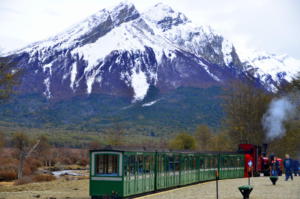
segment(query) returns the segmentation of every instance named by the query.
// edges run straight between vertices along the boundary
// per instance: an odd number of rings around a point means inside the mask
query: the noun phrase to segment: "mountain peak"
[[[124,22],[126,22],[135,19],[140,16],[139,12],[138,12],[133,4],[126,1],[122,2],[113,8],[111,12],[110,11],[112,20],[115,24],[116,25],[118,25]]]
[[[182,13],[180,12],[174,11],[171,7],[167,5],[162,3],[159,3],[149,9],[144,13],[145,18],[146,18],[150,21],[156,23],[158,27],[159,27],[164,31],[165,31],[172,28],[172,26],[175,26],[189,22],[188,18]]]

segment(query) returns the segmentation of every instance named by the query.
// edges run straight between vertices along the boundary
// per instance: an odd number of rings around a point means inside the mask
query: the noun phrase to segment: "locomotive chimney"
[[[263,143],[262,148],[262,153],[263,157],[266,157],[267,153],[268,144],[267,143]]]

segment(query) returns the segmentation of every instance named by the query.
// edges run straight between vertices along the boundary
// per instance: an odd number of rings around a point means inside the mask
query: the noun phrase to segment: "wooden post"
[[[218,170],[215,171],[216,179],[216,198],[218,199],[219,197],[218,190],[218,186],[219,174]]]

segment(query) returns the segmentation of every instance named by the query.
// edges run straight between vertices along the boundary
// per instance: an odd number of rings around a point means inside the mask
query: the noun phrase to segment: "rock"
[[[40,198],[40,195],[38,194],[36,195],[35,195],[32,197],[39,198]]]

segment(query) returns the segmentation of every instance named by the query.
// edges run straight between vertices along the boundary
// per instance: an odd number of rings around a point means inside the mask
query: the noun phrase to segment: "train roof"
[[[105,146],[105,147],[97,149],[94,149],[90,150],[90,152],[105,151],[127,152],[149,152],[174,153],[179,153],[186,154],[191,153],[210,154],[220,154],[218,153],[227,154],[239,154],[238,152],[228,151],[208,151],[190,150],[176,150],[160,148],[139,147],[127,146]]]

